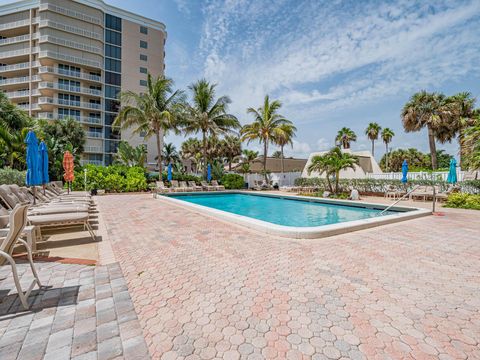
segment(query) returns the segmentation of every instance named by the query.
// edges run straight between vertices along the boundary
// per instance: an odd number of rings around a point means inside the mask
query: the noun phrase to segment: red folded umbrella
[[[64,174],[64,180],[68,182],[73,182],[74,180],[74,162],[73,155],[68,151],[67,150],[64,154],[63,162]]]

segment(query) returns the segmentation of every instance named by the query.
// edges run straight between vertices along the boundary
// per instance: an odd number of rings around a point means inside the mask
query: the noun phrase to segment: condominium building
[[[31,117],[55,120],[71,116],[81,123],[86,130],[87,140],[81,163],[110,164],[120,140],[126,140],[133,145],[146,144],[148,153],[148,163],[154,163],[156,154],[155,139],[145,139],[143,134],[135,134],[131,131],[111,128],[120,107],[118,96],[121,91],[130,90],[138,93],[145,91],[147,73],[157,76],[163,75],[166,33],[165,24],[109,5],[100,0],[24,0],[0,6],[0,89],[17,105],[28,112]]]

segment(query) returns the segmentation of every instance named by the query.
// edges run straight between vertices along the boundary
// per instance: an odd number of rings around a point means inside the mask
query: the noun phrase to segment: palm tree
[[[381,137],[383,142],[385,143],[386,149],[386,169],[388,170],[389,167],[388,162],[388,155],[389,157],[388,151],[389,153],[388,146],[389,144],[392,140],[393,136],[395,136],[394,132],[389,128],[384,128],[381,133]]]
[[[371,139],[372,145],[372,155],[374,158],[375,145],[375,141],[379,139],[378,138],[380,134],[381,129],[382,129],[379,124],[375,122],[371,122],[368,126],[365,131],[365,136],[366,134],[370,141]]]
[[[147,138],[152,136],[156,136],[157,158],[157,162],[160,175],[162,172],[162,157],[163,141],[165,134],[172,130],[178,132],[181,107],[184,101],[184,95],[182,91],[178,90],[173,91],[173,82],[170,78],[159,77],[155,79],[148,73],[146,92],[138,94],[132,91],[128,91],[121,93],[120,98],[124,105],[120,111],[112,126],[119,126],[124,129],[134,127],[134,133],[138,134],[145,132]]]
[[[452,131],[446,131],[449,126],[447,125],[452,116],[452,105],[451,100],[444,95],[439,93],[429,93],[424,90],[413,95],[403,108],[401,116],[404,128],[406,132],[416,132],[426,127],[428,132],[429,145],[433,170],[437,169],[436,146],[435,142],[437,137],[443,142],[449,140],[454,136]]]
[[[281,168],[283,174],[284,172],[284,147],[289,144],[293,146],[293,138],[297,129],[293,124],[283,124],[279,126],[276,136],[274,140],[276,144],[280,146],[281,157]]]
[[[178,161],[180,161],[180,157],[178,153],[174,144],[172,143],[165,143],[163,149],[162,153],[163,161],[164,161],[166,165],[175,163]]]
[[[232,163],[241,153],[241,142],[239,138],[235,136],[227,135],[221,142],[220,147],[221,145],[221,152],[223,156],[226,160],[228,164],[229,172],[232,168]]]
[[[265,179],[265,182],[268,182],[267,170],[266,168],[268,149],[269,144],[275,141],[276,137],[282,132],[281,127],[285,125],[292,125],[292,122],[281,115],[277,113],[282,104],[277,100],[270,102],[269,96],[266,94],[263,105],[257,109],[251,108],[247,108],[247,113],[252,114],[255,118],[253,123],[245,125],[241,130],[242,140],[247,140],[249,142],[253,140],[257,140],[262,144],[263,142],[263,171]]]
[[[203,157],[203,171],[205,179],[207,175],[207,149],[209,136],[215,136],[223,134],[227,134],[240,127],[240,123],[235,116],[228,113],[228,106],[232,101],[226,96],[221,96],[217,100],[215,92],[216,84],[210,84],[206,79],[202,79],[188,87],[192,93],[192,105],[187,106],[186,110],[188,119],[185,128],[187,133],[202,133]]]
[[[467,168],[473,170],[480,169],[480,110],[477,110],[477,113],[474,115],[472,124],[462,130],[461,140],[462,144],[463,155]]]
[[[189,138],[182,143],[181,148],[180,155],[183,160],[190,160],[195,168],[194,171],[197,172],[198,170],[199,159],[201,158],[202,146],[201,141],[196,138]]]
[[[345,149],[350,149],[351,142],[353,142],[357,140],[357,136],[354,131],[349,128],[345,127],[342,128],[342,129],[338,131],[335,141],[341,145]]]
[[[279,151],[275,151],[271,156],[273,158],[280,159],[282,158],[282,154],[281,151],[277,150]]]
[[[341,148],[335,147],[324,155],[312,157],[311,163],[307,169],[309,176],[314,171],[318,172],[321,176],[325,172],[328,185],[331,192],[338,193],[339,189],[340,171],[350,169],[355,169],[355,165],[359,165],[359,161],[358,157],[346,152],[342,152]],[[332,185],[330,180],[330,176],[334,176],[335,180],[335,190],[332,189]]]
[[[146,161],[147,151],[145,144],[141,144],[135,148],[125,141],[120,141],[117,150],[116,154],[114,156],[114,164],[118,164],[130,167],[135,166],[144,167]]]

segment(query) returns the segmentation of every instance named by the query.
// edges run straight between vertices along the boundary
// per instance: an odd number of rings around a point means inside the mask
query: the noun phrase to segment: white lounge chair
[[[212,186],[215,187],[215,190],[219,190],[221,191],[225,190],[225,187],[223,185],[219,185],[217,181],[218,180],[212,180],[211,183]]]
[[[28,297],[35,286],[42,287],[40,280],[33,262],[31,249],[28,243],[19,237],[25,227],[27,220],[27,215],[28,205],[17,205],[12,211],[9,216],[9,230],[7,236],[2,239],[0,246],[0,266],[6,262],[9,263],[11,267],[15,285],[21,302],[24,309],[29,309]],[[26,291],[24,292],[21,286],[17,270],[16,264],[12,256],[13,250],[18,240],[26,248],[28,260],[34,277],[34,279]]]

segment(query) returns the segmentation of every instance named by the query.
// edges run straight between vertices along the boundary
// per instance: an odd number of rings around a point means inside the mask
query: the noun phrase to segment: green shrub
[[[469,194],[463,193],[453,193],[449,195],[449,196],[444,206],[446,207],[480,210],[480,195]]]
[[[15,169],[9,168],[3,168],[1,169],[0,170],[0,184],[16,184],[20,186],[24,186],[25,184],[25,179],[26,175],[25,171],[20,171]]]
[[[240,189],[244,188],[244,183],[245,183],[244,179],[241,175],[235,174],[224,174],[221,180],[222,185],[224,185],[226,189]]]
[[[105,166],[93,165],[86,165],[86,167],[81,169],[75,173],[75,179],[73,183],[73,190],[84,190],[84,169],[87,169],[87,190],[97,189],[103,189],[108,192],[124,192],[143,191],[147,189],[147,179],[143,168],[139,167],[128,167],[120,165]]]

